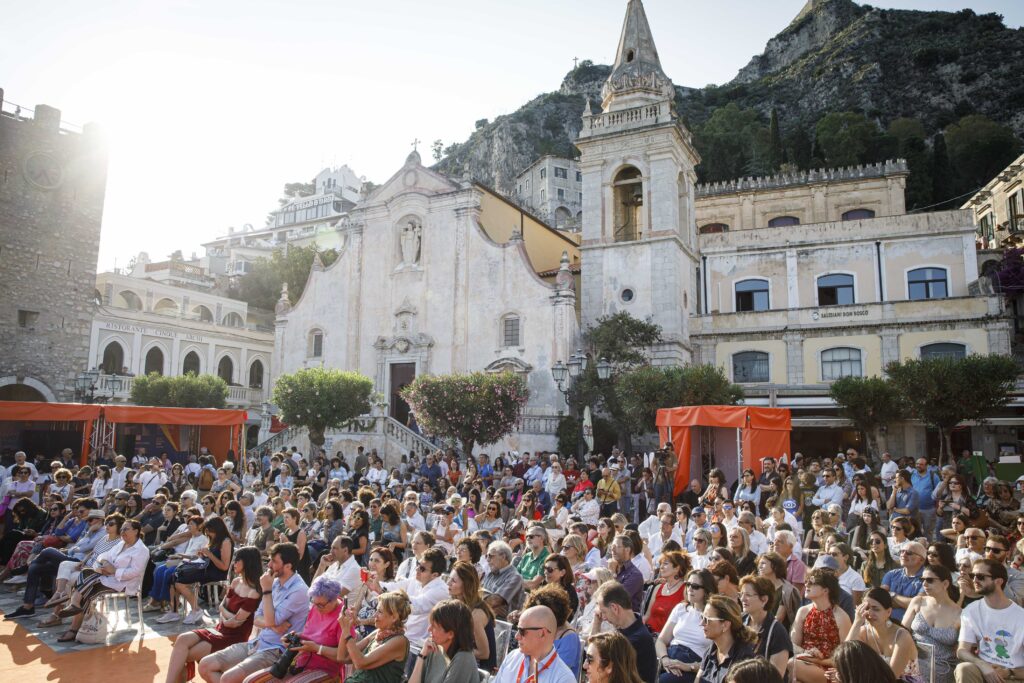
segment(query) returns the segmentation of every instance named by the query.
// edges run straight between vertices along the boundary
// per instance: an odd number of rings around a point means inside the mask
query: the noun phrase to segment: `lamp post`
[[[560,360],[556,362],[551,371],[557,387],[563,395],[567,406],[570,406],[569,394],[578,379],[587,368],[588,359],[581,349],[577,349],[576,353],[572,354],[566,362]],[[577,436],[577,455],[582,455],[580,445],[582,441],[582,424],[580,432]],[[574,418],[576,410],[572,411]]]
[[[97,393],[98,383],[102,373],[95,367],[79,374],[75,380],[75,397],[85,403],[104,403],[114,398],[122,386],[122,379],[115,373],[105,380],[106,389],[110,391],[109,396],[104,393]]]

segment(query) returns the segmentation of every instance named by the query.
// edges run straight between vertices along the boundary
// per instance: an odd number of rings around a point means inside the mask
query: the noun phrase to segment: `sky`
[[[610,64],[614,58],[626,0],[377,0],[92,0],[51,0],[46,3],[6,3],[0,28],[0,82],[7,102],[30,108],[43,103],[62,109],[65,122],[101,124],[107,139],[110,161],[99,260],[100,271],[123,265],[142,250],[158,261],[175,250],[202,255],[200,244],[244,225],[262,226],[286,182],[310,180],[322,167],[345,165],[379,185],[397,171],[417,139],[425,160],[435,138],[447,145],[467,139],[477,120],[511,113],[540,93],[556,90],[576,58]],[[645,6],[664,69],[676,84],[695,87],[726,82],[798,14],[805,0],[645,0]],[[872,0],[877,7],[1001,13],[1010,28],[1024,24],[1024,3],[1017,0]]]

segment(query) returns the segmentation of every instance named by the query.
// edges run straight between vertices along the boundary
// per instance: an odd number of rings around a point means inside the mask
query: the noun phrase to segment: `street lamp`
[[[90,370],[85,370],[76,377],[75,382],[76,397],[86,403],[104,403],[114,397],[121,390],[122,380],[118,375],[114,374],[107,379],[106,386],[111,392],[110,397],[103,394],[97,395],[97,384],[102,373],[95,367]]]
[[[597,373],[599,380],[606,380],[611,376],[612,365],[607,359],[602,357],[598,362],[596,366]]]
[[[568,370],[565,364],[560,359],[552,368],[552,372],[553,378],[561,390],[568,373]]]

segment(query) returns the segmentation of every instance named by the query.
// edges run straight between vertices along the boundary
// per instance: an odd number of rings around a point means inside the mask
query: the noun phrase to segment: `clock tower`
[[[641,0],[629,0],[612,72],[603,87],[599,112],[589,101],[583,114],[582,129],[576,144],[582,154],[579,162],[583,183],[583,209],[581,255],[582,277],[582,313],[584,326],[592,325],[598,317],[622,311],[660,325],[664,342],[652,351],[654,364],[681,364],[690,361],[688,317],[696,308],[697,245],[694,210],[695,165],[701,161],[692,144],[692,135],[678,119],[674,107],[675,87],[663,71]]]

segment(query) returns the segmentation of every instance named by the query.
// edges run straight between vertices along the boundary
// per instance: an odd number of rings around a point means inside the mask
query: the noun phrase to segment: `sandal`
[[[49,627],[56,626],[61,624],[63,620],[55,615],[51,615],[45,619],[37,622],[37,626],[42,627]]]
[[[59,594],[55,594],[42,606],[45,608],[50,608],[55,607],[62,604],[66,602],[70,599],[70,595]]]
[[[77,636],[77,630],[68,630],[57,639],[57,641],[62,643],[74,641]]]
[[[85,607],[71,604],[58,611],[56,615],[62,619],[75,616],[85,611]]]

